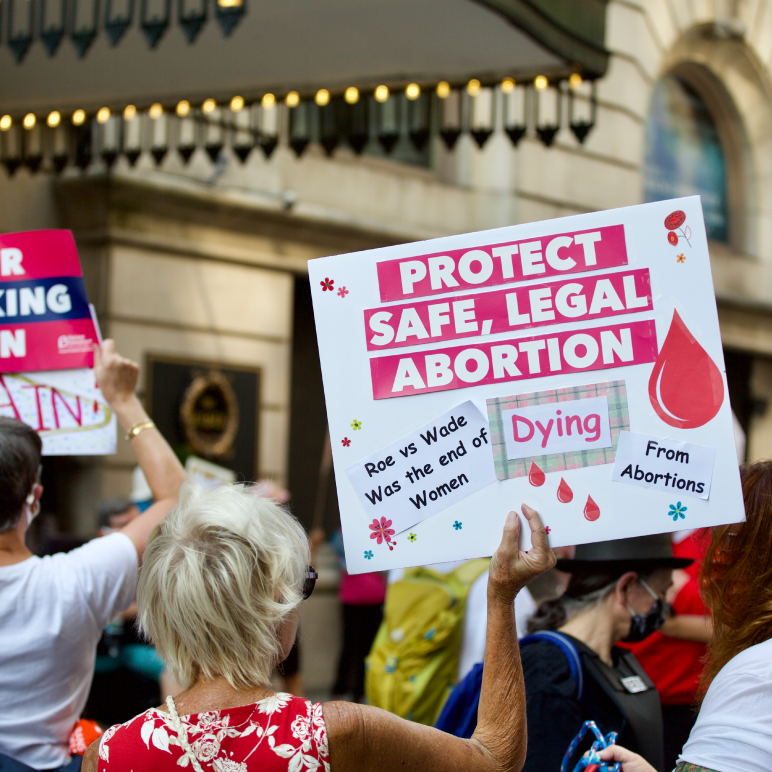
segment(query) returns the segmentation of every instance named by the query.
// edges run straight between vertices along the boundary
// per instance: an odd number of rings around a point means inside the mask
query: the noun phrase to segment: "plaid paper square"
[[[630,429],[625,381],[615,381],[488,399],[487,405],[496,475],[501,480],[526,476],[533,461],[546,473],[562,471],[590,466],[614,463],[620,431]],[[517,459],[508,458],[503,428],[502,411],[523,407],[570,401],[607,396],[612,446],[608,448],[587,450],[553,454]]]

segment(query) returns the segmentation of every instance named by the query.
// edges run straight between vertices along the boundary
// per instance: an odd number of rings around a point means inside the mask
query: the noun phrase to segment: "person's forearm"
[[[141,468],[156,501],[164,499],[177,499],[180,487],[185,479],[185,472],[179,460],[157,428],[150,428],[144,430],[129,441],[138,463]],[[112,405],[118,420],[125,432],[140,423],[150,419],[137,397],[133,395],[127,399]]]
[[[506,754],[498,759],[506,769],[520,769],[525,761],[527,745],[527,732],[524,683],[518,643],[513,598],[499,596],[490,585],[488,591],[488,605],[487,636],[482,685],[478,710],[478,724],[472,739],[477,740],[487,749]],[[501,737],[515,738],[506,748],[501,742]]]
[[[667,618],[661,629],[662,634],[669,637],[703,643],[709,643],[713,637],[713,627],[710,617],[698,615],[678,615],[678,616]]]

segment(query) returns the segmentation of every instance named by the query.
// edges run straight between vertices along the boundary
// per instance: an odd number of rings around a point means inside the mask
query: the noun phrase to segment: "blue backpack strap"
[[[483,673],[483,663],[478,663],[472,669],[453,690],[443,708],[435,726],[439,729],[455,736],[467,739],[471,737],[475,730],[477,722],[477,716]]]
[[[568,662],[570,671],[577,685],[577,700],[581,701],[583,694],[583,668],[580,655],[574,643],[565,635],[556,631],[545,630],[534,633],[524,637],[519,642],[520,647],[539,641],[547,641],[552,643],[558,647],[564,654]]]

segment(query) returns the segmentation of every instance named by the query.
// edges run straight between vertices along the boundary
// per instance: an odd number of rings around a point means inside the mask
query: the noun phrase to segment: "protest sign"
[[[46,230],[0,235],[0,373],[73,369],[93,366],[92,344],[98,340],[88,303],[80,265],[72,233],[65,230]]]
[[[43,455],[103,455],[116,453],[116,419],[97,386],[92,369],[81,368],[74,370],[60,370],[32,373],[12,373],[0,374],[0,415],[22,420],[37,431],[43,442]]]
[[[116,420],[94,381],[92,344],[100,340],[93,309],[88,302],[72,232],[63,230],[0,234],[0,415],[19,419],[33,427],[41,435],[44,455],[114,454],[116,447]]]
[[[309,267],[347,563],[353,573],[485,556],[496,550],[506,512],[525,502],[541,511],[553,547],[735,522],[744,514],[707,242],[698,196],[314,260]],[[430,445],[422,437],[445,426],[444,444]],[[471,447],[469,440],[480,440],[487,420],[486,443]]]

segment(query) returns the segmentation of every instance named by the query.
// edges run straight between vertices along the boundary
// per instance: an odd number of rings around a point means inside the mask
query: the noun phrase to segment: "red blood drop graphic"
[[[664,224],[667,229],[672,231],[681,226],[685,222],[686,216],[684,212],[680,210],[676,210],[670,214],[665,218]]]
[[[649,397],[655,412],[665,423],[676,428],[689,429],[704,425],[716,416],[724,399],[724,387],[721,373],[713,361],[687,328],[677,311],[674,312],[669,331],[660,351],[649,380]]]
[[[529,472],[528,478],[531,485],[538,487],[542,486],[545,482],[546,478],[545,474],[538,465],[532,462]]]
[[[568,503],[572,501],[574,495],[572,490],[561,476],[561,480],[557,492],[557,496],[558,500],[562,503]]]
[[[594,521],[598,519],[600,515],[600,510],[598,506],[591,496],[589,495],[583,512],[585,517],[589,521]]]

